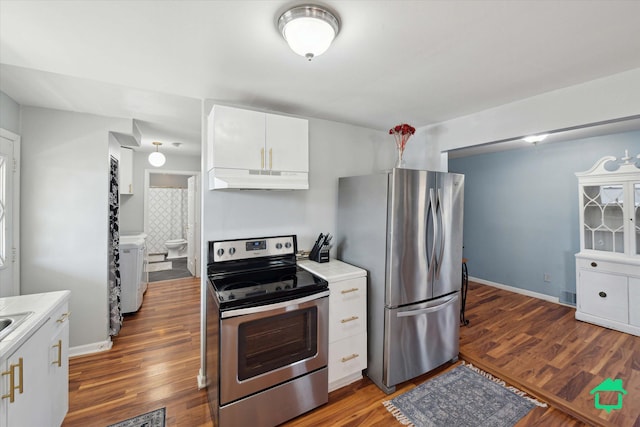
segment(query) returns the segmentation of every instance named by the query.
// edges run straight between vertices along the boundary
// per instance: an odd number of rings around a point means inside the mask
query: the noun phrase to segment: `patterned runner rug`
[[[415,427],[482,426],[512,426],[536,406],[546,407],[547,405],[529,397],[523,392],[512,387],[507,387],[503,381],[470,365],[460,365],[444,373],[389,401],[382,402],[401,424]]]
[[[165,427],[165,420],[166,410],[164,407],[129,419],[107,426],[110,427]]]

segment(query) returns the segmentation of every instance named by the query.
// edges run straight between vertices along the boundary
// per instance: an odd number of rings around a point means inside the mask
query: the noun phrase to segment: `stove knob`
[[[235,295],[233,294],[229,294],[228,299],[231,300],[235,299]]]
[[[225,252],[223,248],[221,248],[217,250],[217,255],[219,256],[223,256],[224,252]]]
[[[282,290],[283,289],[279,286],[276,286],[275,290],[278,291]]]
[[[285,289],[289,289],[292,287],[289,285],[285,285]]]
[[[280,250],[281,248],[282,250],[282,243],[278,243],[275,245],[276,249]]]
[[[233,247],[232,246],[229,250],[229,254],[232,255],[234,255],[236,251],[237,250]]]
[[[285,245],[285,247],[288,248],[286,249],[291,248],[292,244],[290,242],[286,242]]]

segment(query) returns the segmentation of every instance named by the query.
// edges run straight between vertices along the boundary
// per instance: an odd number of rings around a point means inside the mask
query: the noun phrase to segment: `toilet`
[[[174,240],[169,240],[165,242],[165,246],[168,251],[166,259],[172,259],[185,257],[187,254],[187,240],[183,239],[172,239]]]

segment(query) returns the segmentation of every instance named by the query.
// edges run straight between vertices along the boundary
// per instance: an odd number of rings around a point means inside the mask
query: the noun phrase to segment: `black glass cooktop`
[[[320,292],[329,288],[327,281],[312,274],[294,265],[283,267],[232,273],[209,274],[209,278],[214,286],[220,305],[220,309],[224,310],[256,306],[294,299]]]

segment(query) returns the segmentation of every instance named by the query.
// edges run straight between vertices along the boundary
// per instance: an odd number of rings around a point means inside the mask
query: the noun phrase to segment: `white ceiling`
[[[329,51],[309,62],[293,53],[276,30],[275,21],[286,8],[302,2],[276,1],[18,1],[0,0],[0,89],[21,104],[47,107],[141,120],[145,147],[153,140],[185,143],[181,150],[191,153],[199,150],[201,99],[210,99],[223,103],[338,121],[384,130],[402,121],[420,127],[487,109],[528,97],[640,67],[640,1],[474,1],[320,1],[337,13],[343,26]]]

